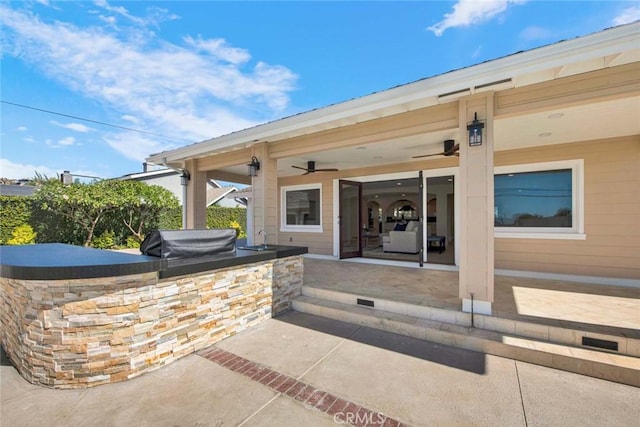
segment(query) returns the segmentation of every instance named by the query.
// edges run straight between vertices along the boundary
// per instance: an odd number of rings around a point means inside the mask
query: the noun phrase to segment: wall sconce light
[[[188,170],[184,169],[180,169],[180,173],[181,183],[182,186],[187,186],[190,179],[190,174]]]
[[[258,175],[257,172],[260,168],[260,163],[256,157],[252,155],[251,161],[252,162],[247,165],[248,167],[248,176],[252,177],[256,177]]]
[[[484,127],[484,123],[480,122],[477,118],[477,111],[474,114],[474,120],[467,127],[469,134],[469,146],[478,146],[482,145],[482,130]]]

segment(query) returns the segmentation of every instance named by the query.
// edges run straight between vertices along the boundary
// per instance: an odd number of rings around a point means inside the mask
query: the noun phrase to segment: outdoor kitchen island
[[[82,388],[126,380],[163,366],[288,310],[291,299],[300,294],[303,277],[303,255],[308,248],[276,245],[256,250],[236,250],[230,253],[175,260],[53,243],[32,245],[0,247],[0,313],[2,346],[11,361],[23,377],[32,383],[55,388]]]

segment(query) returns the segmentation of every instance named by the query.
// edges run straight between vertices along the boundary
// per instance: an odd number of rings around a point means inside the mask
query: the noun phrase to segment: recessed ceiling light
[[[403,184],[401,182],[397,182],[396,184],[397,186],[401,186]]]
[[[548,137],[552,135],[552,133],[550,132],[544,132],[537,135],[540,137]]]
[[[407,195],[404,193],[402,193],[402,196],[404,197]]]
[[[557,119],[562,117],[565,115],[562,113],[554,113],[550,115],[549,114],[548,119]]]

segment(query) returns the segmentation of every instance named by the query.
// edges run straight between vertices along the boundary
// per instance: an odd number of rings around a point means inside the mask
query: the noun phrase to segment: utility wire
[[[127,127],[111,124],[95,120],[80,117],[48,110],[2,100],[0,100],[0,103],[6,104],[18,107],[51,114],[65,117],[92,123],[101,125],[144,134],[150,135],[172,141],[179,142],[190,142],[192,141],[173,139],[175,138],[170,138],[164,135],[158,134],[151,132]]]

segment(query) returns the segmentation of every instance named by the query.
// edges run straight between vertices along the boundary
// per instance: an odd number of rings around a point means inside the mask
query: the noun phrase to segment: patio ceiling
[[[495,122],[495,151],[500,151],[547,145],[567,143],[640,134],[640,95],[583,105],[537,112],[514,117],[498,118]],[[343,171],[351,169],[412,162],[422,162],[426,159],[412,159],[413,156],[442,152],[443,148],[443,141],[447,139],[461,140],[467,135],[460,135],[457,129],[442,131],[338,149],[321,151],[278,160],[278,177],[299,175],[303,172],[290,166],[306,166],[307,161],[314,160],[317,168],[337,168]],[[241,165],[232,167],[223,170],[241,175],[246,174],[246,166]],[[430,159],[440,159],[443,157],[434,157]]]

